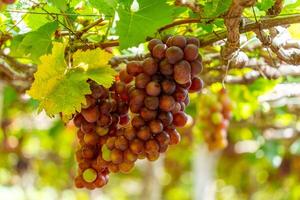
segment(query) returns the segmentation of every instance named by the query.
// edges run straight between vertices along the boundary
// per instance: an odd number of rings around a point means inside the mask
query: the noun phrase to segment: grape
[[[165,94],[172,94],[174,93],[176,89],[176,85],[174,81],[170,80],[166,79],[168,80],[164,80],[161,84],[162,90]]]
[[[83,146],[81,150],[82,157],[85,159],[90,159],[94,158],[95,154],[95,152],[93,148],[87,146]]]
[[[168,75],[172,75],[173,73],[173,65],[169,64],[167,59],[163,59],[159,64],[159,70],[161,73],[162,74],[168,76]]]
[[[123,126],[128,124],[130,120],[130,118],[128,114],[127,114],[120,116],[119,120],[120,118],[119,123],[120,125],[124,125]]]
[[[188,44],[184,49],[184,58],[188,61],[192,61],[196,60],[199,54],[198,51],[198,47],[196,45],[192,44]]]
[[[140,116],[135,116],[132,120],[132,126],[136,128],[139,128],[145,125],[145,123],[144,119]]]
[[[91,133],[87,133],[89,134],[84,134],[84,142],[88,145],[96,145],[99,141],[99,136],[97,134]]]
[[[112,116],[110,114],[106,114],[105,113],[101,114],[101,115],[97,121],[97,124],[102,127],[107,127],[112,124]]]
[[[144,108],[141,109],[140,114],[142,118],[146,121],[150,121],[156,118],[157,115],[157,111],[153,110],[150,110],[144,107]]]
[[[163,125],[160,120],[152,120],[149,124],[150,129],[152,133],[157,134],[163,131]]]
[[[158,108],[159,104],[159,98],[157,97],[147,96],[144,101],[144,103],[145,107],[146,107],[151,110],[156,110]]]
[[[104,86],[98,85],[96,85],[95,83],[91,85],[91,89],[92,93],[91,96],[95,99],[103,98],[107,98],[108,96],[108,90],[103,87]]]
[[[96,99],[90,95],[87,95],[85,96],[86,102],[84,105],[83,103],[81,107],[84,109],[88,108],[92,106],[95,106],[96,102]]]
[[[159,44],[155,45],[152,51],[153,58],[154,57],[158,59],[161,59],[165,57],[165,53],[167,46],[164,44]]]
[[[124,69],[120,71],[119,76],[121,81],[125,83],[129,83],[133,80],[133,76],[129,75],[126,70],[124,70]]]
[[[200,78],[196,77],[194,77],[192,81],[191,87],[189,88],[189,92],[197,92],[201,91],[201,90],[203,87],[203,82]]]
[[[167,145],[170,143],[170,137],[167,132],[164,131],[160,133],[155,136],[155,138],[158,142],[160,146]]]
[[[145,126],[141,127],[137,133],[137,137],[143,140],[148,140],[150,138],[151,134],[150,128],[148,126]]]
[[[113,108],[113,103],[111,102],[116,100],[112,100],[110,101],[104,101],[100,104],[99,109],[100,113],[105,113],[107,114],[111,112]]]
[[[80,128],[81,124],[84,120],[83,116],[79,113],[80,114],[76,114],[73,120],[74,125],[78,128]]]
[[[160,98],[159,103],[159,108],[164,111],[168,112],[172,110],[173,109],[175,104],[175,100],[172,96],[164,95]]]
[[[203,69],[202,62],[198,59],[190,63],[191,65],[191,69],[192,77],[194,77],[198,74],[202,72]]]
[[[174,74],[173,76],[175,80],[178,84],[186,84],[191,78],[191,68],[190,64],[186,61],[182,60],[184,61],[182,61],[178,63],[174,66]]]
[[[147,153],[147,159],[150,161],[154,161],[158,159],[159,157],[159,152],[151,152]]]
[[[152,51],[154,47],[158,44],[163,44],[161,40],[157,39],[153,39],[149,41],[148,46],[149,51]]]
[[[181,102],[185,100],[187,96],[188,93],[187,90],[181,87],[176,87],[176,91],[175,91],[174,95],[173,95],[176,101]]]
[[[124,162],[119,165],[119,170],[124,173],[128,173],[133,169],[134,165],[134,163],[132,162]]]
[[[86,109],[82,109],[81,112],[82,115],[87,122],[91,123],[96,122],[99,116],[99,114],[98,107],[90,107]]]
[[[155,61],[156,60],[150,57],[149,57],[145,59],[143,63],[143,69],[144,73],[146,73],[148,75],[153,75],[157,72],[158,68],[158,63]]]
[[[192,37],[188,37],[187,40],[187,44],[193,44],[197,46],[199,49],[200,45],[200,41],[196,38]]]
[[[181,104],[178,102],[177,101],[174,105],[173,109],[171,111],[173,114],[178,112],[181,111]]]
[[[145,91],[140,89],[134,89],[130,94],[130,98],[131,102],[129,102],[136,105],[140,105],[143,104],[145,96],[146,96]]]
[[[170,145],[174,145],[179,143],[181,139],[181,137],[177,130],[175,129],[168,128],[166,131],[169,135],[170,137]]]
[[[126,92],[127,87],[126,89],[126,84],[123,82],[117,82],[117,84],[116,82],[114,86],[115,88],[115,92],[118,94],[120,94],[124,92],[125,90]]]
[[[149,140],[145,143],[145,151],[146,153],[153,152],[158,152],[159,150],[159,145],[157,141],[153,139]]]
[[[115,142],[117,138],[118,137],[113,136],[115,137],[109,137],[106,142],[106,145],[108,149],[112,150],[115,146]]]
[[[124,136],[120,136],[116,138],[115,143],[115,148],[120,150],[123,151],[127,149],[128,147],[128,141]]]
[[[144,73],[139,74],[137,77],[136,75],[135,84],[136,88],[142,89],[145,88],[147,84],[151,81],[151,77],[148,75]]]
[[[143,72],[142,63],[137,61],[132,61],[128,63],[127,66],[127,73],[132,76],[135,76]]]
[[[95,170],[91,168],[87,169],[83,172],[83,177],[84,181],[91,183],[95,181],[97,178],[97,174],[96,170]]]
[[[188,82],[184,84],[179,85],[183,88],[188,90],[191,86],[192,85],[192,81],[190,80],[188,80]]]
[[[162,112],[164,111],[160,112],[158,117],[161,121],[164,127],[166,127],[170,125],[172,123],[173,119],[173,115],[169,112]]]
[[[172,44],[173,42],[173,37],[172,36],[168,38],[166,42],[166,44],[169,48],[170,47],[174,44]]]
[[[151,96],[158,96],[160,94],[161,90],[160,84],[159,83],[155,81],[151,81],[151,82],[147,84],[146,89],[146,93]]]
[[[119,168],[117,164],[112,163],[111,162],[108,166],[109,171],[115,173],[119,172]]]
[[[178,36],[173,36],[172,41],[172,45],[175,46],[182,48],[183,48],[185,47],[187,42],[185,37],[180,35],[176,35]]]
[[[142,153],[144,149],[144,145],[142,141],[143,140],[138,139],[134,139],[130,144],[130,149],[133,153],[138,154]]]
[[[185,126],[186,123],[188,118],[187,117],[185,113],[181,111],[179,112],[178,112],[174,114],[173,115],[173,124],[178,127],[182,127]]]
[[[117,110],[119,115],[123,115],[127,114],[127,113],[129,109],[129,105],[128,107],[127,103],[123,102],[119,102],[118,105],[118,106]]]
[[[122,163],[123,159],[123,153],[122,151],[117,149],[113,149],[111,152],[111,162],[114,164],[118,164]]]
[[[81,131],[85,133],[91,133],[95,131],[95,128],[94,123],[89,123],[85,121],[83,121],[81,125]]]
[[[125,161],[134,162],[137,160],[137,154],[133,153],[130,149],[126,149],[124,152],[124,157]]]
[[[130,111],[133,113],[139,113],[141,109],[143,106],[143,104],[134,104],[132,101],[130,104]]]
[[[183,59],[184,55],[184,52],[179,47],[173,46],[171,47],[169,47],[166,51],[166,57],[167,61],[171,64],[174,64]]]
[[[136,134],[136,132],[134,128],[132,127],[126,127],[125,131],[124,132],[124,136],[125,136],[127,140],[133,140],[135,138]]]

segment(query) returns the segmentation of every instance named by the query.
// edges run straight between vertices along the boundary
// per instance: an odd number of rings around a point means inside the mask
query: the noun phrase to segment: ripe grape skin
[[[189,63],[187,61],[183,60],[181,62],[177,63],[174,67],[174,72],[173,76],[175,80],[178,84],[186,84],[189,80],[190,82],[191,76],[191,67]]]
[[[179,102],[183,102],[186,98],[188,94],[187,90],[181,87],[176,87],[176,90],[173,96],[174,96],[175,100]]]
[[[150,121],[149,125],[150,129],[153,134],[157,134],[163,131],[163,125],[161,121],[159,120],[154,120]]]
[[[161,84],[162,90],[165,94],[169,94],[169,95],[174,93],[176,89],[176,83],[174,81],[170,80],[166,79],[168,80],[164,80]]]
[[[187,124],[187,119],[188,119],[185,113],[181,111],[179,112],[178,112],[174,114],[173,115],[173,124],[178,127],[182,127],[185,126],[186,122]]]
[[[190,88],[189,87],[189,91],[190,93],[195,92],[200,92],[203,87],[203,82],[200,78],[196,77],[194,77],[192,81],[192,84]]]
[[[183,48],[185,47],[187,42],[185,37],[180,35],[175,35],[177,36],[173,36],[172,41],[172,45],[175,46],[180,47],[178,48]]]
[[[168,76],[168,75],[172,75],[173,73],[173,65],[170,64],[166,58],[162,60],[159,64],[159,70],[161,73],[162,74]]]
[[[130,145],[130,149],[133,153],[138,154],[142,153],[144,149],[144,145],[142,141],[143,140],[137,139],[133,139],[135,140],[131,141]]]
[[[167,145],[169,145],[170,141],[170,137],[167,132],[164,131],[160,133],[155,136],[155,138],[158,142],[160,146]]]
[[[146,93],[151,96],[157,96],[159,95],[161,91],[161,87],[159,83],[155,81],[151,81],[151,82],[147,84],[146,89]]]
[[[145,107],[146,107],[151,110],[156,110],[158,108],[159,104],[159,98],[157,97],[147,96],[144,101],[144,103]]]
[[[146,58],[143,63],[143,69],[144,73],[147,73],[145,74],[152,76],[150,75],[154,75],[157,72],[158,68],[158,64],[156,60],[150,57],[148,58]]]
[[[154,47],[158,44],[163,44],[161,40],[157,39],[153,39],[149,41],[148,46],[149,51],[152,51]]]
[[[161,111],[158,116],[158,117],[161,121],[164,127],[166,127],[170,125],[172,123],[173,119],[173,115],[169,112],[165,112]]]
[[[184,53],[181,48],[180,48],[176,46],[171,46],[173,47],[169,47],[166,51],[166,58],[168,62],[168,63],[173,64],[174,64],[183,59],[184,55]]]
[[[133,76],[129,75],[125,69],[123,70],[121,70],[119,74],[120,80],[125,83],[127,84],[131,82],[133,80]]]
[[[144,107],[145,108],[142,108],[140,113],[142,118],[145,120],[143,121],[150,121],[156,118],[157,114],[157,111],[155,110],[150,110]]]
[[[74,125],[78,128],[80,128],[82,121],[84,121],[84,120],[83,116],[79,113],[77,114],[76,114],[73,120]]]
[[[137,137],[145,141],[149,139],[151,136],[151,132],[149,127],[148,126],[145,126],[141,127],[137,133]]]
[[[136,88],[142,89],[146,87],[147,84],[151,81],[151,77],[148,75],[144,73],[139,74],[138,76],[136,76],[135,80],[135,84]]]
[[[124,136],[120,136],[116,138],[115,143],[115,148],[116,148],[122,151],[126,150],[128,147],[128,141]]]
[[[132,61],[128,63],[127,66],[127,73],[132,76],[136,76],[141,73],[143,72],[143,70],[141,62],[137,61]]]
[[[127,140],[133,140],[135,138],[136,134],[136,130],[132,127],[126,127],[124,132],[124,136],[125,136]]]
[[[145,151],[146,153],[153,152],[158,152],[159,150],[159,145],[157,141],[153,139],[146,141],[145,146]]]
[[[145,125],[145,123],[144,119],[140,116],[136,115],[138,116],[135,116],[132,120],[132,126],[136,128],[139,128]]]
[[[154,57],[158,59],[163,59],[165,57],[165,53],[167,46],[164,44],[156,44],[152,51],[153,58]]]
[[[122,151],[117,149],[113,149],[111,152],[111,160],[113,164],[118,164],[122,163],[123,159],[123,153]]]
[[[172,96],[164,95],[162,96],[161,97],[159,103],[159,108],[164,111],[168,112],[172,110],[174,108],[175,104],[175,100]]]
[[[187,40],[187,44],[193,44],[197,46],[199,49],[200,45],[200,42],[197,38],[193,37],[188,37]]]
[[[99,114],[98,107],[96,106],[94,107],[90,107],[86,109],[82,109],[81,112],[82,115],[87,122],[91,123],[96,122],[99,116]]]
[[[191,69],[192,77],[195,77],[196,75],[201,73],[203,69],[202,63],[201,60],[198,59],[190,63],[191,65]]]
[[[189,61],[193,61],[197,59],[199,54],[198,49],[198,47],[196,45],[192,44],[188,44],[184,49],[184,56],[185,60]]]

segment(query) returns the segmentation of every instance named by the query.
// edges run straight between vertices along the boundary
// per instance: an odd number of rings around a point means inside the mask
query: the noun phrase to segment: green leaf
[[[28,14],[24,19],[25,22],[30,29],[31,27],[31,30],[36,30],[47,23],[53,21],[52,17],[47,14],[42,15]],[[59,10],[55,7],[47,5],[43,8],[45,9],[38,8],[30,10],[31,11],[41,13],[47,13],[43,10],[46,10],[49,12],[54,13],[59,13]]]
[[[54,6],[63,11],[65,11],[67,8],[67,1],[65,0],[47,0],[54,5]]]
[[[75,53],[73,58],[75,66],[70,69],[68,68],[64,58],[64,54],[65,46],[61,43],[54,43],[51,55],[45,55],[40,58],[41,62],[38,66],[38,70],[34,76],[35,80],[33,83],[31,88],[28,92],[29,95],[40,102],[39,110],[45,109],[46,112],[50,117],[61,112],[65,115],[70,115],[80,110],[81,104],[85,104],[85,95],[91,93],[89,85],[87,82],[88,78],[94,80],[98,83],[106,87],[110,87],[116,74],[114,70],[106,66],[110,57],[107,52],[99,49],[86,51],[87,52],[79,51]]]
[[[21,57],[24,55],[24,49],[22,48],[20,48],[20,44],[21,44],[25,36],[24,34],[22,35],[18,35],[14,37],[13,38],[11,42],[10,51],[10,56]]]
[[[259,10],[267,11],[269,9],[274,5],[275,1],[273,0],[262,0],[256,4],[257,8],[261,9]]]
[[[139,10],[136,12],[131,11],[130,7],[120,8],[119,7],[118,12],[120,19],[117,25],[117,32],[120,38],[120,46],[122,50],[129,47],[135,46],[142,42],[144,42],[147,36],[154,36],[154,34],[158,28],[172,21],[172,7],[166,4],[166,2],[162,0],[144,0],[139,2]]]
[[[89,0],[90,4],[94,7],[99,10],[100,13],[104,13],[103,14],[112,16],[114,13],[118,3],[116,0]]]
[[[58,27],[58,23],[56,22],[51,22],[46,24],[41,27],[36,31],[30,32],[25,36],[20,45],[21,46],[19,47],[24,49],[24,53],[29,55],[30,58],[34,61],[38,63],[39,61],[39,57],[50,52],[52,47],[52,35]]]
[[[217,17],[226,12],[229,8],[231,4],[232,0],[212,0],[211,2],[207,2],[204,7],[204,16],[208,18],[213,18]]]

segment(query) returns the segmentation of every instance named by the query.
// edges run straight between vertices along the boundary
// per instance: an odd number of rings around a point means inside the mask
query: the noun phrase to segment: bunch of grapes
[[[79,129],[77,135],[80,143],[80,147],[76,154],[78,165],[78,175],[75,179],[76,186],[80,188],[84,187],[91,189],[104,186],[108,181],[108,174],[119,172],[126,173],[130,172],[133,168],[137,160],[146,158],[150,161],[156,161],[160,154],[166,151],[169,145],[176,144],[180,142],[180,136],[175,127],[183,127],[187,122],[187,116],[184,111],[189,102],[188,92],[197,92],[201,90],[203,86],[202,80],[197,76],[202,70],[202,62],[201,57],[198,52],[199,42],[197,38],[188,38],[181,36],[168,37],[166,44],[160,40],[156,39],[151,40],[148,45],[150,52],[149,56],[142,61],[132,61],[127,64],[126,69],[121,70],[115,82],[111,88],[107,89],[91,81],[90,82],[92,94],[86,96],[86,105],[82,105],[81,112],[76,114],[74,118],[74,123]],[[129,108],[132,115],[130,119]]]
[[[189,102],[188,92],[199,92],[203,86],[202,80],[197,76],[202,70],[202,59],[198,51],[200,44],[198,39],[194,38],[187,38],[183,36],[172,36],[167,39],[165,43],[158,39],[152,39],[147,46],[151,54],[142,61],[132,61],[127,64],[126,71],[122,72],[122,78],[129,83],[130,77],[134,76],[134,83],[129,92],[129,107],[133,117],[131,124],[130,130],[124,133],[130,132],[130,136],[124,135],[129,142],[128,147],[131,152],[139,158],[146,158],[150,161],[154,161],[158,159],[160,153],[165,152],[169,145],[177,144],[180,140],[180,136],[175,127],[183,127],[187,122],[188,118],[184,111]]]
[[[80,147],[76,153],[76,157],[78,164],[78,175],[75,179],[75,185],[79,188],[85,187],[89,189],[93,189],[98,187],[102,187],[107,184],[110,170],[108,163],[103,162],[104,153],[102,152],[104,146],[108,141],[108,140],[116,135],[120,125],[120,129],[125,124],[129,124],[128,106],[126,98],[115,92],[113,87],[109,90],[100,85],[98,85],[94,82],[90,82],[92,94],[86,96],[86,104],[82,106],[81,112],[76,114],[73,121],[76,127],[78,127],[77,136],[79,141]]]
[[[227,136],[227,131],[229,123],[231,116],[232,105],[229,97],[225,89],[222,89],[216,94],[209,93],[211,94],[202,95],[200,100],[201,104],[200,120],[203,125],[202,129],[204,134],[204,137],[210,151],[223,149],[228,145]]]

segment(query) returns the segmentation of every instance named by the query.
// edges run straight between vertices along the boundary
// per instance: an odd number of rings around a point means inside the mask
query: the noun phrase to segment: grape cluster
[[[169,145],[177,144],[180,140],[180,136],[175,127],[183,127],[187,122],[188,118],[184,111],[189,102],[188,92],[197,92],[201,90],[203,86],[202,80],[197,76],[202,70],[202,59],[198,51],[200,44],[198,39],[194,38],[187,38],[183,36],[172,36],[167,39],[165,43],[158,39],[152,39],[147,46],[151,54],[142,61],[132,61],[127,64],[126,72],[123,72],[124,77],[134,76],[134,85],[129,92],[129,105],[133,118],[131,122],[132,127],[130,127],[132,134],[130,138],[126,138],[130,141],[129,149],[140,158],[146,158],[151,161],[158,159],[160,153],[165,152]]]
[[[203,129],[204,137],[210,151],[224,149],[227,145],[228,141],[227,140],[227,131],[229,123],[231,116],[232,105],[229,97],[225,89],[221,89],[216,95],[212,94],[206,95],[202,95],[201,104],[201,108],[203,108],[200,113],[200,120],[203,124]]]
[[[81,112],[76,114],[74,118],[74,123],[79,129],[77,133],[80,145],[80,147],[76,154],[77,161],[79,166],[78,175],[75,179],[75,185],[80,188],[84,187],[91,189],[104,186],[108,181],[108,174],[120,172],[127,173],[131,171],[137,160],[146,158],[150,161],[156,161],[160,154],[166,151],[169,145],[176,144],[180,142],[180,136],[176,129],[185,125],[188,118],[184,111],[189,102],[188,92],[197,92],[201,90],[203,86],[203,81],[196,76],[202,71],[202,66],[201,57],[198,52],[199,42],[196,38],[188,38],[181,36],[168,37],[166,44],[160,40],[156,39],[151,40],[148,46],[151,53],[142,61],[132,61],[127,64],[126,69],[121,70],[114,83],[111,88],[107,89],[91,81],[90,82],[92,94],[86,96],[86,104],[82,106]],[[131,118],[129,114],[129,109],[131,112]]]
[[[75,126],[79,128],[77,132],[77,136],[79,140],[80,148],[76,153],[76,157],[78,164],[78,175],[75,179],[75,185],[79,188],[85,187],[91,189],[104,186],[108,181],[108,175],[111,170],[109,164],[103,161],[104,154],[103,151],[104,146],[110,138],[114,137],[118,131],[118,126],[121,127],[129,123],[128,106],[126,96],[123,96],[114,91],[113,87],[109,90],[93,82],[90,82],[92,94],[86,96],[86,104],[82,106],[81,112],[76,114],[73,120]]]

